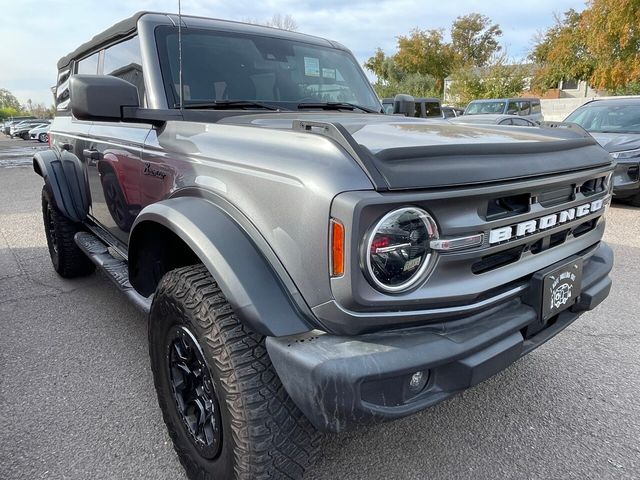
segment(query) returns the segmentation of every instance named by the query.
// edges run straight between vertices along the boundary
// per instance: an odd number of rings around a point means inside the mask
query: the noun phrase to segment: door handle
[[[84,149],[83,151],[83,155],[86,160],[92,160],[96,161],[101,159],[101,154],[98,150],[92,149]]]

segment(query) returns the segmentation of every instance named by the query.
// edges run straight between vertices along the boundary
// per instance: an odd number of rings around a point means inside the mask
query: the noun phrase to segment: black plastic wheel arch
[[[214,278],[241,321],[257,333],[268,336],[281,336],[305,332],[314,328],[313,315],[290,280],[282,278],[287,272],[276,272],[249,234],[228,214],[219,206],[204,198],[178,197],[151,204],[141,211],[132,228],[129,245],[129,263],[130,281],[134,288],[143,295],[149,295],[154,286],[145,284],[143,280],[146,276],[144,268],[138,265],[140,254],[145,245],[139,239],[144,238],[144,230],[151,225],[160,225],[179,237],[207,268]]]
[[[51,149],[36,153],[33,158],[33,170],[43,178],[47,187],[53,196],[54,203],[64,216],[75,222],[82,222],[88,215],[90,203],[85,174],[82,163],[73,155],[60,155]]]

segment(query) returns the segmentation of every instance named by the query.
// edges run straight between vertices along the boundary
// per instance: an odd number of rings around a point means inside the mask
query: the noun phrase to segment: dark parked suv
[[[382,106],[353,55],[339,43],[298,33],[233,22],[156,13],[140,13],[111,27],[58,62],[57,113],[50,130],[51,149],[36,153],[32,167],[43,177],[42,208],[47,241],[54,268],[63,278],[87,275],[97,266],[148,316],[149,353],[160,407],[180,460],[191,478],[300,478],[316,456],[321,431],[339,432],[363,424],[394,419],[418,412],[495,374],[547,340],[605,299],[609,292],[612,251],[602,240],[611,188],[612,158],[580,127],[558,128],[473,126],[382,114]]]

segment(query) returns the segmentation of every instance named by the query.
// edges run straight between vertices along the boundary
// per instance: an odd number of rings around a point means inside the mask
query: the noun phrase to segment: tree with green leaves
[[[387,57],[381,49],[377,49],[374,55],[365,62],[364,66],[376,75],[377,81],[372,84],[379,98],[392,97],[399,93],[404,93],[412,95],[416,97],[429,97],[438,96],[440,93],[436,85],[436,79],[431,75],[420,73],[408,73],[397,65],[395,57]]]
[[[457,57],[458,62],[464,65],[476,66],[481,67],[487,65],[491,58],[502,49],[499,43],[499,38],[502,34],[499,24],[492,24],[490,19],[486,16],[476,13],[472,13],[467,15],[457,17],[452,26],[451,31],[451,48]]]
[[[443,40],[443,31],[438,29],[422,30],[415,28],[408,36],[398,36],[398,49],[393,59],[398,67],[408,73],[416,73],[429,75],[436,79],[436,86],[438,90],[443,90],[444,80],[454,68],[455,57],[450,45]]]
[[[530,75],[525,66],[517,64],[508,64],[506,55],[501,55],[493,58],[489,66],[475,68],[461,67],[452,74],[452,81],[449,90],[453,103],[460,106],[464,106],[472,100],[484,98],[501,98],[519,96],[526,88],[526,79]]]
[[[503,34],[498,24],[493,24],[489,18],[477,13],[458,17],[453,23],[451,29],[451,43],[444,40],[444,30],[438,29],[422,30],[416,27],[406,35],[397,36],[397,48],[395,53],[389,57],[379,47],[375,52],[363,65],[378,77],[374,87],[379,96],[392,96],[398,93],[406,93],[416,96],[442,96],[445,78],[453,72],[463,67],[470,68],[487,65],[491,58],[502,49],[497,40]]]
[[[0,108],[11,108],[19,111],[21,108],[20,102],[18,100],[9,90],[0,88]]]

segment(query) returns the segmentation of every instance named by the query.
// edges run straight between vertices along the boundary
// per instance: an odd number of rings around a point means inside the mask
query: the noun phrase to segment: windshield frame
[[[206,34],[219,34],[225,36],[232,36],[250,38],[255,37],[272,38],[321,50],[338,52],[351,62],[358,77],[361,81],[363,92],[371,97],[372,104],[361,105],[378,113],[383,113],[382,104],[357,60],[349,50],[330,46],[321,45],[299,39],[292,40],[281,36],[272,36],[254,32],[247,32],[205,27],[183,29],[182,33],[183,37],[191,33]],[[170,109],[179,108],[179,96],[172,81],[172,72],[167,44],[167,36],[178,33],[178,27],[166,25],[159,25],[154,30],[154,35],[162,80],[167,103]],[[244,100],[256,103],[268,103],[275,106],[279,106],[282,110],[297,110],[298,101],[287,101],[241,98],[234,98],[228,100],[237,101]],[[246,110],[252,108],[239,106],[237,110]],[[203,100],[193,100],[194,103],[207,103]],[[270,111],[262,109],[256,109],[264,113]],[[209,101],[216,102],[215,98]],[[187,106],[189,101],[185,100]]]

